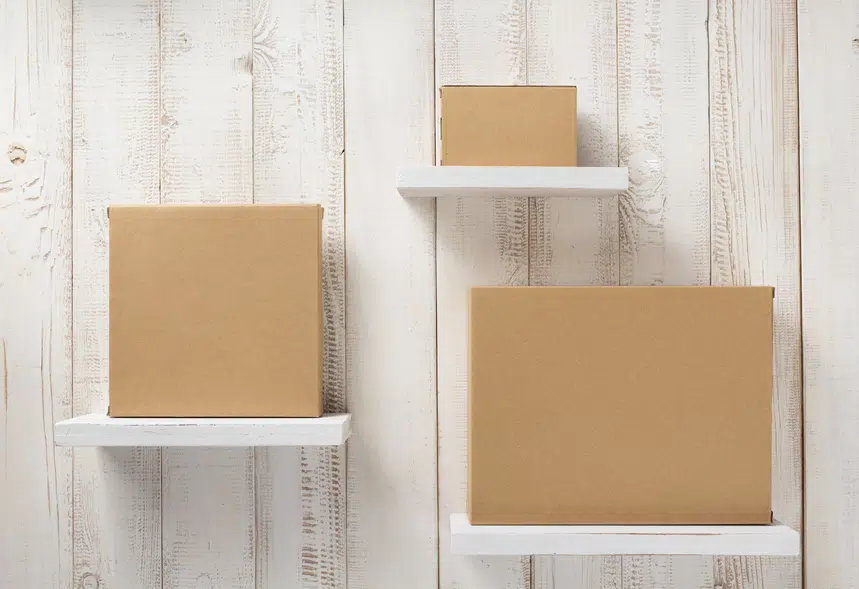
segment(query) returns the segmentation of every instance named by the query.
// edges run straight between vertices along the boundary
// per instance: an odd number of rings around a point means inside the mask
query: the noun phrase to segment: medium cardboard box
[[[772,288],[762,287],[492,287],[472,289],[470,301],[470,354],[468,510],[472,524],[762,524],[771,522]]]
[[[576,88],[572,86],[445,86],[440,89],[441,113],[441,164],[464,166],[577,166]]]
[[[239,417],[312,417],[322,415],[321,252],[322,207],[302,205],[158,205],[150,206],[113,206],[109,207],[110,301],[110,415],[118,416]]]

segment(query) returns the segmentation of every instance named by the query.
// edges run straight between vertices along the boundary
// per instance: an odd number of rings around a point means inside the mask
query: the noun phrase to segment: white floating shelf
[[[470,525],[466,514],[454,514],[450,516],[451,536],[451,551],[456,554],[477,555],[709,555],[796,556],[800,554],[800,538],[797,532],[784,525],[732,525],[720,526],[640,525],[512,526]]]
[[[58,422],[54,430],[55,444],[62,446],[200,446],[223,447],[278,446],[333,446],[343,444],[351,433],[349,414],[332,414],[317,418],[119,418],[98,414],[89,414]]]
[[[400,168],[397,173],[397,187],[402,197],[480,197],[484,196],[553,197],[593,197],[614,196],[628,190],[628,169],[612,167],[534,167],[512,166],[497,167],[491,166],[427,166]]]

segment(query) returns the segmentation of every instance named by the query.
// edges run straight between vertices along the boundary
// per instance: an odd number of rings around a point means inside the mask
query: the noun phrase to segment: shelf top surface
[[[330,414],[317,418],[128,418],[112,417],[102,414],[89,414],[58,422],[55,426],[55,441],[56,445],[79,446],[271,446],[338,445],[346,441],[350,433],[351,419],[350,414]]]
[[[587,197],[614,196],[628,190],[628,169],[613,167],[538,167],[516,166],[424,166],[420,167],[403,167],[398,169],[396,182],[399,193],[405,197],[438,197],[449,196],[472,197],[486,196]]]
[[[466,514],[451,514],[451,548],[454,553],[477,555],[667,555],[745,555],[794,556],[800,553],[800,537],[796,531],[782,524],[762,525],[563,525],[554,526],[470,525]]]

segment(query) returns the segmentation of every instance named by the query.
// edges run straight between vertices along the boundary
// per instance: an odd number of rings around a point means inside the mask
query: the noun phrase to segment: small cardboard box
[[[445,86],[440,89],[441,113],[441,164],[463,166],[576,166],[577,162],[576,88],[572,86]]]
[[[110,303],[109,413],[114,416],[237,417],[313,417],[322,415],[322,361],[321,234],[322,208],[316,205],[149,205],[109,207]]]
[[[471,290],[470,320],[468,511],[472,524],[762,524],[771,522],[772,287],[664,287],[488,287]]]

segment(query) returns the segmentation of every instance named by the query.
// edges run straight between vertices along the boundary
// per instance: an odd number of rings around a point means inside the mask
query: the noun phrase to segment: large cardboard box
[[[109,412],[114,416],[267,416],[314,417],[322,414],[321,373],[322,369],[321,226],[323,212],[320,206],[290,205],[157,205],[153,206],[113,206],[109,208],[110,300]]]
[[[576,166],[577,162],[576,88],[571,86],[445,86],[440,89],[441,113],[441,165],[532,166]]]
[[[473,524],[761,524],[771,522],[772,288],[762,287],[501,287],[473,288],[470,301],[470,355],[468,511]]]

